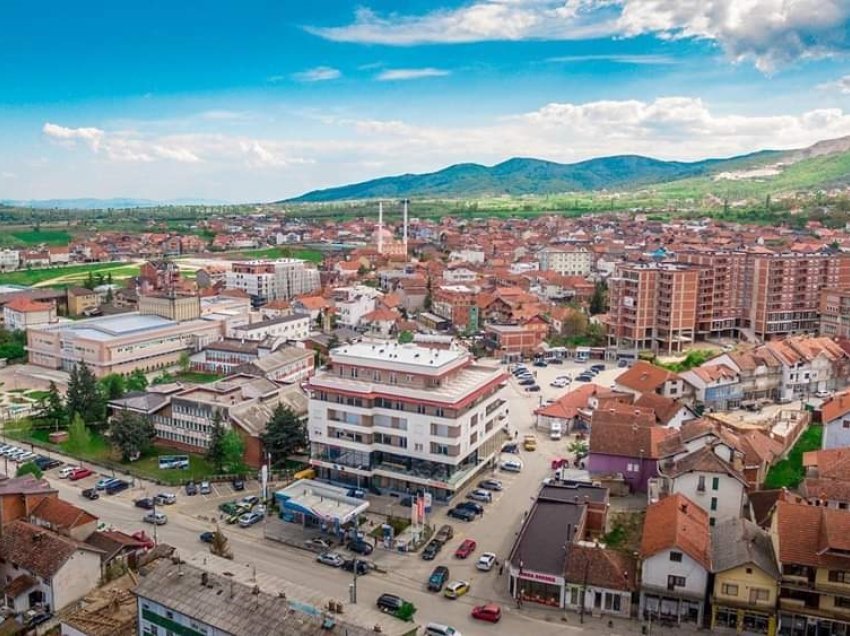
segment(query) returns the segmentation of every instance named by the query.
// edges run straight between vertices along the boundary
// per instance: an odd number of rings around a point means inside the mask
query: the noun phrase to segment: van
[[[435,623],[428,623],[425,628],[425,632],[426,636],[462,636],[458,630],[446,625]]]
[[[445,566],[437,566],[429,577],[427,587],[429,591],[440,592],[448,580],[449,578],[449,569]]]
[[[557,421],[553,421],[551,425],[549,438],[552,440],[560,440],[562,437],[562,430],[561,423]]]

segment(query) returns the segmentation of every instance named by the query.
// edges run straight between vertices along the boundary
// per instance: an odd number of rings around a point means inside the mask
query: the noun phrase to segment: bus
[[[159,457],[159,469],[189,469],[189,455],[164,455]]]

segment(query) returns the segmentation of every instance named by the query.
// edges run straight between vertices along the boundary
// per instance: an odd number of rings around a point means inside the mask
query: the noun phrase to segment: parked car
[[[440,592],[449,578],[449,569],[445,566],[440,565],[433,570],[428,580],[427,589],[434,592]]]
[[[58,475],[60,479],[65,479],[70,477],[73,473],[80,468],[77,466],[70,465],[64,467],[59,470]]]
[[[443,524],[436,533],[435,540],[440,542],[440,543],[444,544],[453,538],[453,527],[448,524]]]
[[[501,481],[496,479],[486,479],[478,483],[479,488],[491,491],[499,491],[503,490],[503,485]]]
[[[553,365],[562,365],[564,361],[560,358],[553,358],[549,360],[548,359],[548,364]]]
[[[479,501],[488,503],[492,503],[492,493],[485,489],[475,489],[467,494],[467,498],[475,501]]]
[[[260,503],[260,498],[255,495],[249,495],[243,497],[238,503],[243,506],[245,506],[251,509]]]
[[[537,367],[544,368],[548,367],[548,363],[544,360],[536,360],[533,364],[533,366]]]
[[[254,511],[243,514],[239,519],[239,523],[240,527],[246,528],[251,526],[259,522],[264,518],[264,514],[258,511]]]
[[[569,383],[564,379],[555,379],[550,383],[550,387],[557,388],[562,388],[566,387]]]
[[[104,491],[107,495],[112,495],[125,490],[129,488],[130,484],[126,480],[116,479],[109,483],[106,487]]]
[[[422,559],[428,561],[433,560],[438,554],[441,551],[443,544],[435,539],[428,544],[423,550],[421,556]]]
[[[190,481],[185,486],[185,492],[187,496],[193,496],[198,494],[198,487],[194,482]]]
[[[44,471],[50,470],[58,467],[63,465],[63,462],[59,460],[50,458],[39,458],[36,462],[39,467]]]
[[[388,593],[384,593],[379,596],[376,602],[378,608],[383,612],[394,614],[400,610],[404,605],[406,601],[397,595]]]
[[[150,512],[143,517],[144,522],[153,524],[158,525],[165,525],[167,522],[167,517],[164,513],[158,512]]]
[[[500,466],[502,470],[509,472],[521,472],[522,468],[522,463],[516,460],[507,460],[502,462],[501,462]]]
[[[365,561],[361,559],[346,559],[341,568],[346,571],[353,572],[356,566],[358,577],[369,573],[370,569],[369,564]]]
[[[204,543],[213,543],[215,533],[210,531],[206,531],[199,535],[199,539]]]
[[[82,496],[90,500],[94,500],[99,499],[99,493],[93,488],[89,488],[85,489],[81,492],[81,496]]]
[[[343,565],[345,560],[342,556],[337,553],[333,552],[326,552],[319,555],[316,560],[320,563],[333,567],[338,568]]]
[[[98,490],[105,490],[108,485],[117,479],[114,477],[103,477],[95,483],[95,488]]]
[[[69,475],[68,479],[71,481],[77,481],[93,475],[94,473],[91,469],[80,467],[75,470]]]
[[[309,539],[305,541],[305,546],[309,549],[313,550],[317,550],[323,552],[329,551],[332,546],[330,542],[324,539],[319,537],[314,537],[316,538]]]
[[[35,458],[37,454],[30,452],[25,452],[15,458],[18,463],[25,463]]]
[[[235,491],[243,491],[245,488],[245,484],[244,480],[240,478],[232,479],[231,485]]]
[[[495,623],[499,621],[501,617],[501,609],[499,605],[495,604],[485,604],[487,605],[476,606],[473,608],[471,613],[472,617],[479,620],[483,620],[488,622]]]
[[[366,499],[366,493],[364,490],[357,488],[352,488],[347,491],[347,496],[358,499]]]
[[[447,513],[447,516],[461,520],[469,522],[474,521],[477,516],[475,512],[469,509],[462,507],[458,506],[450,509]]]
[[[171,493],[164,492],[162,493],[158,493],[154,498],[157,505],[171,505],[176,503],[177,498],[175,494]]]
[[[134,505],[141,508],[149,510],[153,509],[155,505],[154,499],[149,497],[145,497],[140,499],[135,500]]]
[[[504,453],[519,454],[519,447],[517,443],[511,442],[504,444],[501,448],[501,452]]]
[[[479,558],[476,564],[476,569],[483,571],[490,571],[493,567],[496,561],[496,555],[491,552],[484,552]]]
[[[620,359],[618,362],[618,368],[625,368],[629,366],[629,361],[626,359]]]
[[[347,547],[350,551],[366,556],[370,555],[373,551],[373,546],[365,541],[361,539],[357,539],[352,541],[348,543]]]
[[[525,391],[530,392],[537,392],[541,391],[541,387],[535,383],[535,384],[530,385],[525,387]]]
[[[524,450],[529,451],[535,451],[537,447],[537,438],[533,435],[525,435],[523,439],[523,446]]]
[[[428,623],[425,627],[425,636],[462,636],[461,632],[447,625],[436,623]]]
[[[468,557],[475,549],[477,545],[476,541],[468,538],[463,540],[456,550],[454,554],[456,558],[464,559]]]
[[[521,386],[529,386],[536,385],[536,380],[532,378],[527,378],[523,379],[520,379],[518,383]]]
[[[589,368],[593,371],[600,372],[605,370],[606,369],[606,365],[601,363],[597,364],[594,364]]]
[[[588,373],[582,373],[575,378],[576,381],[581,382],[590,382],[592,381],[594,376]]]
[[[453,581],[446,586],[443,593],[446,598],[452,599],[456,599],[464,595],[469,592],[470,586],[469,582],[465,581]]]
[[[146,534],[145,530],[138,530],[130,535],[137,541],[143,544],[145,549],[149,550],[153,549],[156,545],[152,537]]]
[[[815,397],[822,399],[830,398],[833,394],[829,391],[821,390],[814,393]]]
[[[211,492],[211,487],[210,482],[206,481],[202,481],[200,484],[199,490],[200,494],[204,495],[212,493]]]

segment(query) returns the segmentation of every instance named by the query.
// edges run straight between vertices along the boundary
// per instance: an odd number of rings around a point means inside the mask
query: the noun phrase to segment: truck
[[[562,426],[560,421],[553,421],[550,426],[550,432],[549,436],[551,440],[558,440],[562,439]]]

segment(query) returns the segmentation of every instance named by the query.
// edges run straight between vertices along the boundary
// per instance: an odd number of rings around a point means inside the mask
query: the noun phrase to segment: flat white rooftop
[[[332,363],[338,363],[374,367],[379,365],[390,370],[394,369],[407,370],[413,373],[432,374],[442,373],[451,366],[465,362],[469,357],[468,352],[462,349],[441,349],[425,347],[410,343],[406,344],[364,341],[339,347],[330,351]]]

